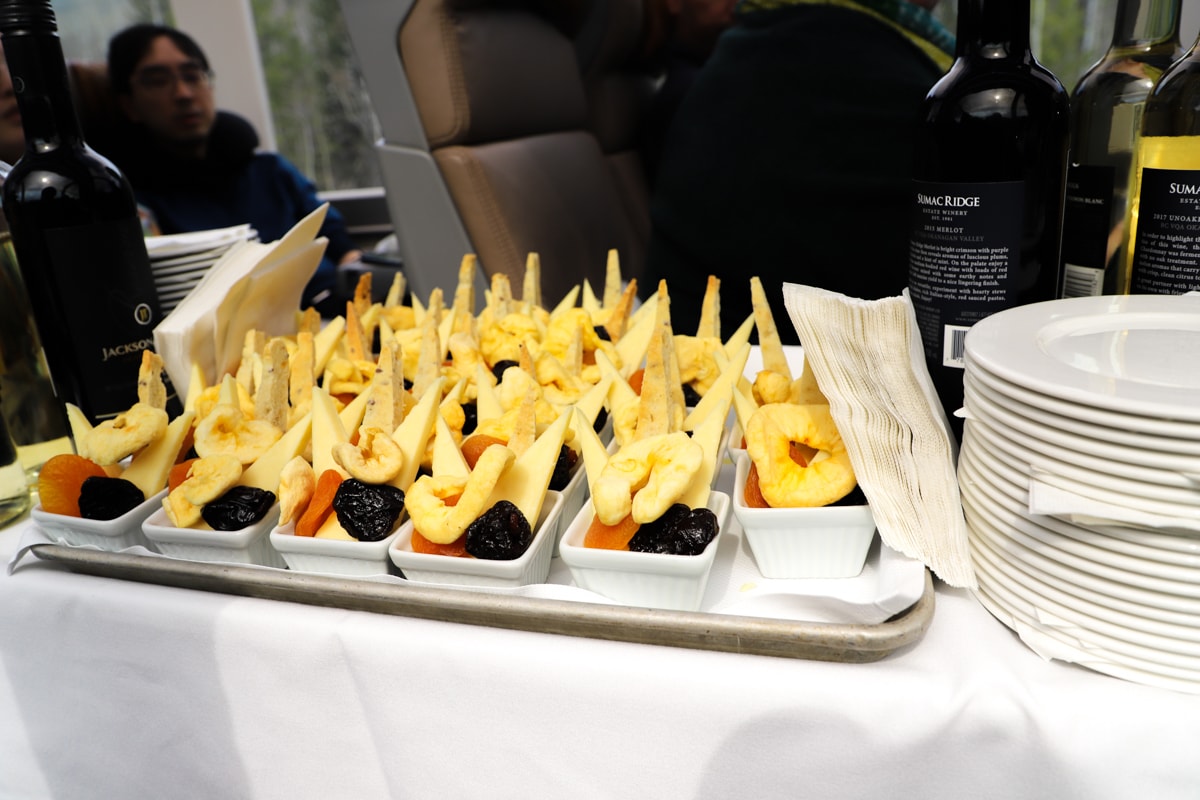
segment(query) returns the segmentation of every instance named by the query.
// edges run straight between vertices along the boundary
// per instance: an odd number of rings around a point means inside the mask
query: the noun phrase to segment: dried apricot
[[[340,473],[332,469],[326,469],[318,478],[315,491],[305,511],[297,521],[294,532],[296,536],[313,537],[333,511],[333,500],[343,479]]]
[[[585,547],[601,549],[622,550],[627,550],[629,542],[637,532],[641,525],[633,520],[632,515],[628,515],[614,525],[606,525],[600,521],[598,517],[594,518],[585,535],[584,542]]]
[[[107,474],[103,467],[88,459],[72,453],[54,455],[44,463],[40,469],[38,480],[39,501],[46,512],[77,517],[81,516],[78,502],[83,482],[90,477],[106,477]]]
[[[480,456],[489,447],[495,444],[506,445],[506,441],[496,437],[485,434],[475,434],[463,440],[461,447],[462,454],[469,467],[473,469]]]
[[[751,462],[747,477],[744,493],[744,501],[746,506],[753,508],[769,508],[769,505],[763,496],[760,488],[757,467]]]
[[[644,369],[638,369],[631,374],[628,383],[634,391],[640,395],[644,376]]]
[[[447,544],[438,544],[427,539],[418,531],[414,529],[411,538],[411,545],[413,552],[456,557],[467,557],[466,544],[466,536],[465,532],[457,539]]]
[[[187,477],[189,471],[197,458],[189,458],[174,465],[169,472],[168,481],[168,487],[169,491],[174,491]]]

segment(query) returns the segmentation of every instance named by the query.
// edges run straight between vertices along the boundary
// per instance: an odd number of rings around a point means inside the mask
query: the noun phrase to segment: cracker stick
[[[607,254],[606,277],[604,286],[602,308],[607,309],[612,309],[616,307],[622,292],[622,281],[618,250],[610,249]]]
[[[458,275],[458,280],[454,296],[453,305],[454,309],[471,316],[475,315],[475,301],[474,281],[477,262],[476,255],[467,253],[461,260]]]
[[[137,382],[137,390],[138,402],[162,410],[166,410],[167,392],[162,377],[164,362],[161,356],[148,349],[142,351],[142,355]]]
[[[312,410],[312,391],[315,380],[315,350],[313,334],[307,330],[297,333],[294,351],[289,360],[289,398],[291,407],[289,427]]]
[[[254,398],[256,419],[265,420],[276,426],[281,432],[289,429],[289,407],[288,403],[290,368],[287,346],[282,337],[272,337],[266,344],[262,357],[262,375]]]
[[[759,277],[755,276],[750,279],[751,287],[752,303],[762,356],[763,369],[783,375],[790,381],[792,376],[766,295]]]
[[[721,334],[719,289],[721,280],[710,274],[707,280],[706,290],[702,305],[700,319],[695,337],[699,338],[710,337],[719,338]]]
[[[604,326],[608,333],[611,341],[618,341],[624,333],[629,314],[636,296],[637,286],[637,280],[633,277],[619,297]]]
[[[407,282],[406,277],[402,270],[396,270],[384,302],[386,309],[403,305],[407,288]]]
[[[267,337],[264,331],[251,329],[244,336],[241,360],[236,372],[236,380],[246,391],[248,395],[252,396],[256,390],[261,373],[261,353],[266,344]]]
[[[440,344],[434,314],[427,314],[422,325],[419,352],[416,373],[413,378],[412,394],[419,399],[440,375],[440,369],[442,361]]]
[[[357,281],[353,297],[353,303],[359,315],[365,314],[372,304],[372,274],[370,271],[361,273]]]
[[[343,336],[343,342],[348,360],[356,362],[366,360],[371,350],[370,343],[366,338],[366,334],[362,325],[359,311],[355,303],[347,300],[346,307],[346,327]]]
[[[541,270],[539,253],[531,252],[527,255],[522,292],[522,302],[528,305],[527,313],[532,313],[533,309],[542,307],[541,286]]]

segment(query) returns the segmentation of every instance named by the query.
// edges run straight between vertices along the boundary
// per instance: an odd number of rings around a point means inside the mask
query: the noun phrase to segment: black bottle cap
[[[57,20],[50,0],[0,0],[0,33],[6,34],[57,33]]]

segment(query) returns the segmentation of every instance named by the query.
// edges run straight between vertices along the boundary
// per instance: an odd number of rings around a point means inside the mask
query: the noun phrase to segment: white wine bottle
[[[1081,77],[1071,96],[1071,162],[1068,174],[1062,249],[1065,297],[1122,293],[1125,225],[1129,204],[1129,181],[1146,98],[1163,72],[1182,55],[1179,33],[1181,0],[1118,0],[1112,43],[1104,56]]]
[[[161,314],[134,196],[128,182],[113,164],[86,145],[72,101],[55,15],[49,0],[0,0],[0,30],[25,134],[25,150],[3,184],[3,207],[55,391],[60,400],[75,403],[94,421],[117,415],[135,402],[141,351],[153,345],[152,331]]]
[[[953,414],[963,403],[964,335],[975,322],[1011,306],[1058,298],[1061,289],[1060,244],[1068,153],[1069,113],[1067,93],[1055,76],[1036,61],[1030,49],[1029,0],[960,0],[955,62],[928,94],[920,111],[915,155],[909,261],[909,289],[929,371],[956,436],[961,436],[962,424]]]
[[[1143,119],[1128,227],[1130,292],[1147,294],[1180,294],[1200,289],[1200,40],[1199,36],[1188,52],[1165,71],[1147,99]]]

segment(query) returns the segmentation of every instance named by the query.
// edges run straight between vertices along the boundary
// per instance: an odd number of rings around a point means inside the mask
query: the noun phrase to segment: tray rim
[[[63,564],[73,572],[187,589],[448,622],[607,640],[734,653],[850,663],[870,663],[922,639],[931,622],[936,600],[931,573],[925,568],[923,595],[906,610],[877,625],[824,623],[633,607],[507,595],[436,586],[378,582],[342,577],[97,550],[39,543],[29,549],[40,560]]]

